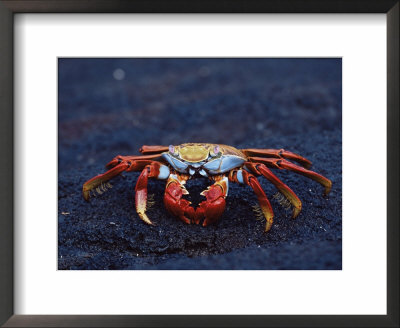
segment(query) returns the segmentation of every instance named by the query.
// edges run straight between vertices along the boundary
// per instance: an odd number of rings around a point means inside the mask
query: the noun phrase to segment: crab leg
[[[237,183],[249,185],[252,188],[256,195],[260,206],[264,216],[266,220],[265,232],[268,232],[271,228],[273,221],[274,214],[270,203],[257,178],[252,174],[245,170],[232,170],[229,176],[229,180]]]
[[[330,191],[332,186],[332,182],[328,179],[321,175],[315,172],[301,167],[284,159],[271,159],[254,157],[250,157],[249,160],[252,162],[256,162],[265,164],[269,167],[273,168],[284,169],[290,170],[316,181],[326,188],[324,194],[327,195]]]
[[[191,203],[185,199],[182,199],[183,195],[188,194],[188,192],[184,186],[185,181],[188,177],[182,175],[174,174],[170,174],[168,179],[164,196],[164,203],[167,210],[173,215],[177,217],[189,225],[191,222],[190,218],[193,218],[195,215],[195,211],[190,205]]]
[[[246,168],[250,169],[254,174],[263,176],[271,182],[290,202],[293,206],[293,213],[292,218],[296,218],[300,212],[302,207],[302,203],[295,193],[285,184],[277,177],[263,164],[251,163],[250,161],[245,163]]]
[[[85,182],[82,189],[84,200],[88,201],[90,197],[90,191],[95,189],[99,187],[111,179],[124,171],[141,171],[144,167],[152,162],[151,160],[125,160],[129,157],[125,157],[119,156],[125,159],[121,159],[118,157],[114,158],[106,167],[110,168],[107,172],[98,175]]]
[[[106,166],[107,170],[123,162],[131,163],[131,164],[136,161],[151,160],[156,160],[160,159],[160,155],[158,154],[152,154],[154,155],[150,155],[142,156],[144,155],[130,156],[123,156],[119,155],[113,158]],[[135,171],[135,170],[134,166],[133,168],[128,171]],[[140,170],[143,168],[139,169]]]
[[[283,149],[244,149],[240,150],[248,157],[253,156],[261,156],[279,158],[283,158],[293,160],[299,163],[306,168],[310,168],[312,163],[307,159],[299,155]]]
[[[198,209],[197,207],[194,222],[199,225],[201,219],[204,218],[203,224],[201,225],[206,226],[216,221],[220,218],[224,211],[226,202],[225,201],[228,192],[229,186],[229,181],[226,176],[220,177],[216,177],[216,182],[201,193],[201,195],[205,196],[206,200],[200,203]]]
[[[129,167],[128,163],[120,163],[120,164],[111,169],[105,173],[96,176],[84,183],[82,191],[84,199],[88,201],[90,197],[90,191],[98,187],[112,178],[117,175],[124,171]]]
[[[148,178],[166,179],[170,176],[170,171],[168,167],[164,165],[157,162],[151,162],[150,164],[146,165],[139,177],[136,184],[135,189],[135,198],[136,210],[139,216],[142,220],[148,224],[153,225],[152,221],[148,217],[146,213],[147,203],[147,190]]]
[[[168,151],[169,147],[167,146],[148,146],[144,145],[138,150],[143,154],[160,154],[164,152]]]

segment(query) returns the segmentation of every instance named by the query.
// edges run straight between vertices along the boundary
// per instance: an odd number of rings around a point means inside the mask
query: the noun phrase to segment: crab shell
[[[247,159],[244,153],[234,147],[217,144],[188,143],[177,146],[170,146],[169,151],[162,154],[162,158],[170,164],[175,171],[184,174],[188,174],[192,176],[198,173],[204,177],[208,177],[211,175],[217,175],[228,172],[235,168],[241,167]]]

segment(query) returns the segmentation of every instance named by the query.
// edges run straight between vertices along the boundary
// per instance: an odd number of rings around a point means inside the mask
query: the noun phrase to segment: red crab
[[[325,194],[329,193],[332,185],[331,181],[323,176],[308,169],[311,165],[310,161],[297,154],[281,149],[237,149],[231,146],[205,143],[188,143],[175,146],[144,146],[139,150],[143,155],[135,156],[116,156],[106,167],[108,171],[92,178],[83,184],[83,197],[89,201],[91,191],[103,192],[108,184],[107,181],[124,171],[142,171],[137,181],[135,191],[136,210],[140,218],[148,224],[153,224],[146,214],[148,177],[167,181],[164,197],[164,204],[168,211],[188,224],[193,223],[205,226],[219,219],[225,209],[225,198],[227,197],[229,181],[250,186],[255,193],[266,221],[265,231],[269,231],[273,222],[273,209],[256,176],[263,176],[269,181],[286,197],[293,207],[293,219],[299,214],[302,207],[302,203],[295,193],[277,177],[273,173],[270,168],[290,170],[319,182],[325,189]],[[189,193],[185,187],[186,180],[203,176],[215,182],[200,194],[207,198],[196,208],[192,207],[190,202],[182,197]],[[301,166],[295,164],[288,160],[297,161]]]

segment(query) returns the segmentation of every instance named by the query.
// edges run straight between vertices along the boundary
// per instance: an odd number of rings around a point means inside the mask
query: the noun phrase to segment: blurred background
[[[59,269],[341,269],[341,176],[342,68],[341,59],[314,58],[306,59],[274,59],[262,58],[240,59],[183,59],[128,59],[60,58],[58,65],[58,123],[59,214],[58,219]],[[87,203],[82,199],[81,188],[85,181],[104,171],[104,165],[116,155],[136,155],[141,145],[159,145],[180,144],[185,142],[203,142],[228,144],[240,148],[283,148],[300,154],[313,162],[313,170],[324,175],[333,181],[333,190],[327,198],[322,196],[322,187],[313,181],[292,172],[280,171],[275,173],[295,191],[303,203],[303,211],[296,220],[290,219],[290,212],[275,199],[276,189],[263,179],[259,179],[271,201],[275,214],[275,223],[269,234],[263,233],[264,223],[258,220],[252,208],[257,199],[250,188],[231,185],[226,211],[218,224],[204,228],[194,225],[186,225],[166,212],[162,200],[165,185],[163,181],[150,181],[149,192],[156,198],[154,208],[149,209],[149,216],[158,226],[150,227],[141,222],[134,209],[134,186],[139,173],[127,173],[112,180],[113,188]],[[208,184],[206,180],[192,182],[188,189],[195,203],[203,200],[198,195]]]

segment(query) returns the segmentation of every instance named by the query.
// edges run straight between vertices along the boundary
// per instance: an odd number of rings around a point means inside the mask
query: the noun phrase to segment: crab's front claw
[[[190,205],[191,203],[185,199],[181,198],[184,194],[188,194],[188,191],[184,187],[179,181],[172,178],[168,181],[164,196],[164,203],[166,208],[171,214],[180,218],[184,223],[190,224],[191,222],[190,218],[195,218],[195,210]]]
[[[213,185],[206,190],[200,194],[206,197],[206,201],[201,202],[196,210],[196,213],[194,221],[198,225],[203,217],[204,219],[202,226],[206,226],[218,220],[222,215],[225,209],[226,202],[225,201],[228,189],[228,180],[225,176],[224,178],[218,181]]]

